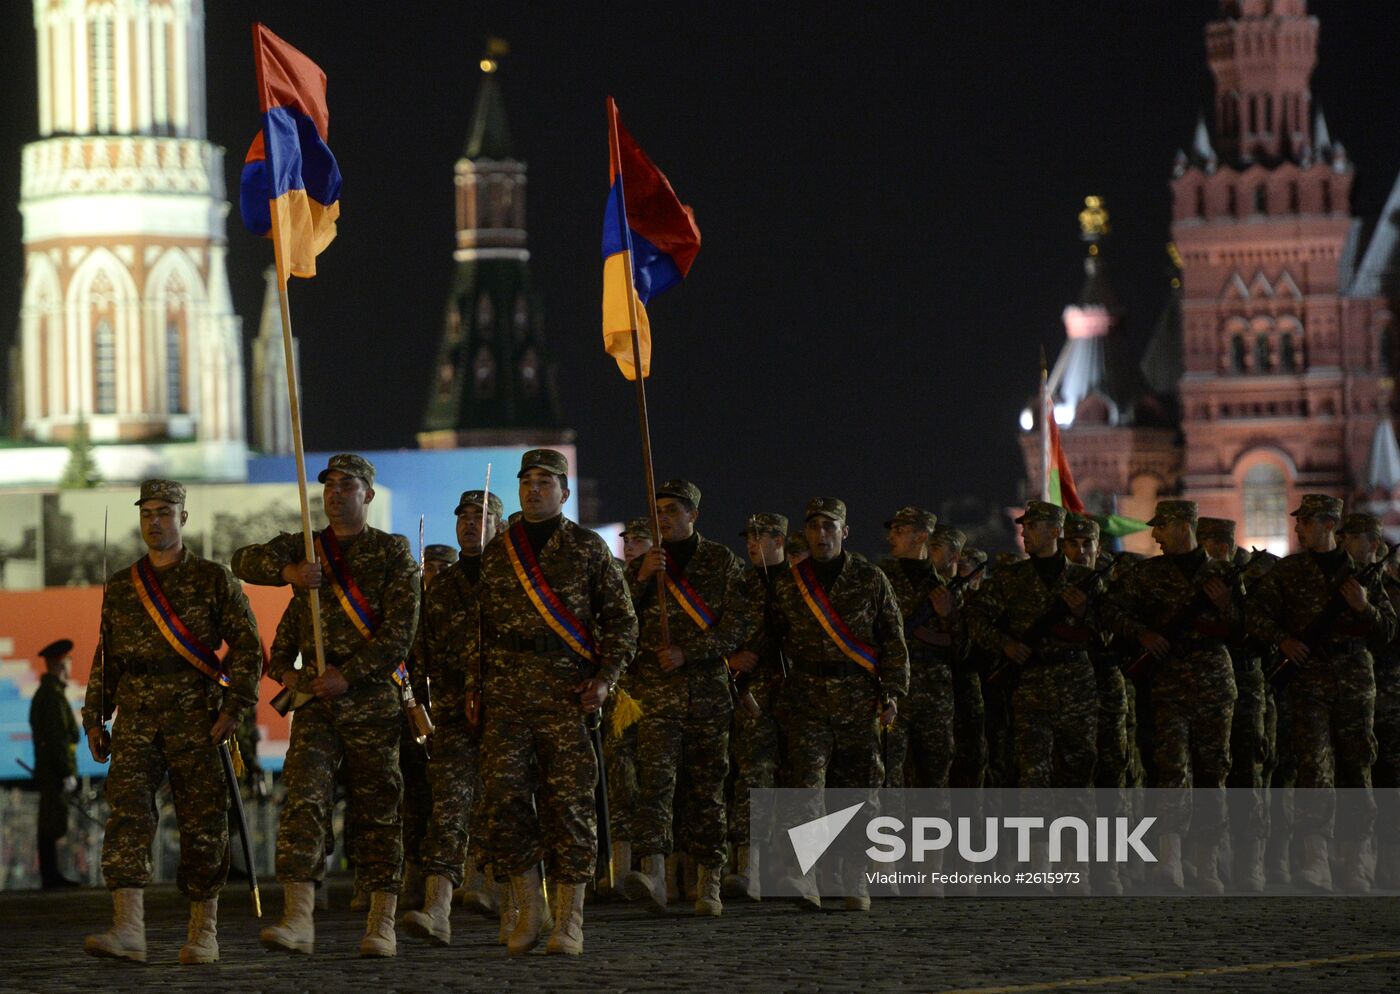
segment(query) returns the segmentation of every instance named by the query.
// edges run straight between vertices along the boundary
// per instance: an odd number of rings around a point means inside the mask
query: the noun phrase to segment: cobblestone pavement
[[[983,994],[1083,989],[1156,994],[1163,991],[1390,992],[1400,989],[1400,897],[1349,898],[891,899],[877,901],[871,914],[799,912],[791,903],[732,904],[721,919],[699,920],[678,904],[669,917],[650,917],[626,905],[590,906],[585,917],[586,955],[576,960],[537,953],[517,962],[494,944],[494,924],[457,909],[451,948],[429,949],[400,933],[398,960],[359,960],[355,954],[364,916],[348,912],[348,882],[337,879],[331,889],[332,911],[317,915],[317,955],[296,958],[261,950],[246,890],[232,884],[222,896],[221,963],[206,967],[179,967],[176,957],[184,932],[184,902],[171,886],[152,887],[147,900],[149,963],[144,966],[91,959],[81,952],[83,934],[107,927],[111,905],[105,891],[0,893],[0,992],[115,994],[122,992],[216,992],[429,994],[448,991],[658,991],[730,994],[742,991],[976,992]],[[276,884],[263,891],[269,919],[281,909]]]

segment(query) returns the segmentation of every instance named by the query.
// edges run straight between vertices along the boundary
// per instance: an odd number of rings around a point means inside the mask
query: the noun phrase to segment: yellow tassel
[[[237,740],[230,738],[229,743],[235,778],[241,781],[245,777],[246,769]]]
[[[641,718],[643,713],[640,704],[619,686],[613,689],[614,702],[609,720],[608,737],[611,742],[620,740],[624,732]]]

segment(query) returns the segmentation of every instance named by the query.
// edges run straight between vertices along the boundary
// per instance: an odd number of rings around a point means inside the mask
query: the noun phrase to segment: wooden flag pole
[[[287,288],[287,273],[284,267],[283,251],[278,234],[280,230],[277,201],[272,199],[269,203],[271,214],[271,227],[277,278],[279,305],[282,330],[291,428],[298,482],[305,557],[307,564],[316,561],[309,507],[308,487],[301,422],[301,410],[293,348]],[[318,589],[308,590],[312,622],[317,676],[323,675],[325,668],[325,657]]]
[[[1048,388],[1048,373],[1044,348],[1042,347],[1040,353],[1040,385],[1039,398],[1041,433],[1041,460],[1042,476],[1041,499],[1046,502],[1050,502],[1050,472],[1051,455],[1049,418],[1054,416],[1053,408],[1050,400]]]
[[[653,544],[658,549],[661,545],[659,517],[656,505],[656,493],[646,397],[640,347],[631,237],[625,218],[625,192],[620,142],[616,125],[616,105],[609,99],[610,132],[617,169],[618,193],[623,215],[622,232],[627,248],[625,274],[637,402],[638,406],[644,471]],[[664,571],[656,573],[660,631],[663,647],[670,648],[670,643]]]

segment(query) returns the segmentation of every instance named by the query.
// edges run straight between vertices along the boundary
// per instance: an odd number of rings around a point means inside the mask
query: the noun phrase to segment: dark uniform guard
[[[316,560],[306,562],[303,535],[285,533],[267,543],[240,548],[233,555],[233,571],[249,583],[293,586],[293,596],[281,620],[272,649],[269,675],[293,691],[315,696],[296,711],[283,772],[286,796],[277,831],[277,877],[284,887],[284,913],[280,924],[263,929],[259,939],[266,948],[308,953],[314,952],[313,897],[325,871],[324,851],[337,769],[344,763],[349,794],[346,836],[357,875],[371,893],[365,934],[359,948],[362,956],[395,956],[394,920],[402,866],[401,807],[403,788],[399,765],[404,669],[417,623],[420,592],[419,570],[404,540],[367,525],[367,506],[374,497],[375,467],[358,454],[337,454],[319,475],[329,527],[315,534]],[[319,589],[326,670],[317,677],[309,589]]]
[[[45,669],[31,702],[29,713],[34,758],[33,775],[39,794],[39,806],[37,823],[37,845],[41,884],[44,889],[76,886],[76,882],[65,878],[58,869],[57,842],[67,834],[68,812],[65,796],[75,791],[77,771],[75,749],[80,737],[77,722],[65,693],[73,641],[62,638],[44,647],[38,654],[45,660]]]
[[[595,870],[597,839],[595,796],[598,769],[585,717],[599,709],[637,649],[637,623],[621,568],[602,538],[561,515],[567,495],[568,458],[556,451],[538,448],[524,454],[518,476],[523,518],[484,551],[481,566],[481,636],[470,635],[467,655],[482,652],[483,682],[468,670],[468,708],[477,696],[483,723],[482,779],[491,812],[487,850],[498,871],[507,871],[519,915],[507,943],[509,953],[520,956],[535,947],[546,924],[540,867],[543,860],[557,888],[554,895],[555,926],[547,944],[550,952],[578,955],[583,949],[582,912],[585,886]]]
[[[183,546],[185,488],[178,482],[159,479],[142,482],[139,499],[141,536],[149,552],[129,568],[107,579],[99,644],[87,688],[82,720],[94,760],[113,763],[105,787],[110,814],[103,843],[103,874],[114,900],[115,923],[108,932],[86,937],[85,950],[94,955],[146,961],[143,894],[152,872],[151,849],[157,826],[155,795],[168,773],[180,832],[180,864],[176,882],[191,902],[188,940],[179,953],[182,964],[217,961],[217,899],[229,868],[229,788],[216,747],[233,732],[245,709],[255,706],[263,656],[256,623],[244,593],[227,567],[202,559]],[[117,718],[109,740],[104,724],[115,706]],[[230,647],[222,663],[214,652],[224,642]]]

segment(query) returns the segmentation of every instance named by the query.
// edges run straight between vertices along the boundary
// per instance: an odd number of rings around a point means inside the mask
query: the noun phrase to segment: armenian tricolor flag
[[[326,75],[315,63],[261,24],[253,26],[256,71],[263,125],[248,151],[241,179],[240,206],[245,225],[254,233],[274,238],[279,278],[284,284],[289,275],[312,277],[316,272],[316,257],[335,238],[342,178],[336,161],[327,144],[329,114],[326,101]]]
[[[700,246],[700,234],[690,207],[682,205],[666,177],[649,159],[620,123],[616,102],[608,98],[610,153],[610,189],[603,226],[602,253],[604,262],[603,331],[606,352],[614,358],[626,379],[635,379],[632,340],[635,320],[642,377],[649,376],[651,343],[645,304],[654,296],[680,282],[688,272]]]

